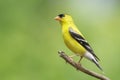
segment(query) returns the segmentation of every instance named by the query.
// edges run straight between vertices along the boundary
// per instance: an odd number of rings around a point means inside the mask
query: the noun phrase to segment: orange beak
[[[62,19],[58,16],[54,18],[55,20],[60,21]]]

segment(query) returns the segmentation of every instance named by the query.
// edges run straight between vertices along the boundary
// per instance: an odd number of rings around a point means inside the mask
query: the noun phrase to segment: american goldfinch
[[[55,16],[55,20],[59,21],[62,27],[62,33],[64,41],[66,45],[71,51],[75,53],[75,54],[80,56],[80,58],[79,63],[83,57],[84,57],[96,64],[97,68],[98,67],[101,71],[102,69],[99,64],[99,62],[98,64],[99,58],[95,55],[93,50],[89,44],[85,39],[81,32],[80,32],[74,23],[74,22],[71,16],[66,14],[59,14],[56,18]]]

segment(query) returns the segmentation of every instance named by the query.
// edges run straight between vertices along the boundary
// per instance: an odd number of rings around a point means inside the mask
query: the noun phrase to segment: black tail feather
[[[102,67],[98,64],[98,62],[92,59],[92,60],[101,71],[103,71]]]

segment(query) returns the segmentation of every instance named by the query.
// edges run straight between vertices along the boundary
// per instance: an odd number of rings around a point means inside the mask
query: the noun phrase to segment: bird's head
[[[55,16],[55,20],[59,21],[61,23],[69,23],[73,22],[72,17],[70,15],[64,14],[59,14],[56,18]]]

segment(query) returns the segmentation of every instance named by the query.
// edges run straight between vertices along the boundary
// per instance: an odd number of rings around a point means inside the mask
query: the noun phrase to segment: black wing
[[[69,32],[72,37],[73,38],[79,43],[89,52],[97,59],[95,60],[100,60],[94,53],[94,52],[89,44],[81,35],[77,33],[70,27],[69,30]]]

